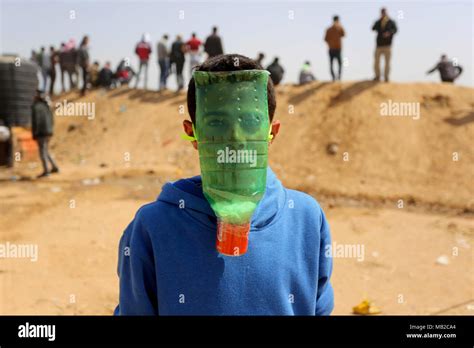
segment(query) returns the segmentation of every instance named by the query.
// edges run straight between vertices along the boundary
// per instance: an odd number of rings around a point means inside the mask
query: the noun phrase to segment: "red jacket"
[[[136,47],[135,53],[139,56],[140,61],[148,61],[152,50],[151,51],[151,46],[146,42],[139,42]]]
[[[200,46],[202,43],[199,39],[195,38],[191,38],[186,44],[188,45],[191,51],[198,51]]]

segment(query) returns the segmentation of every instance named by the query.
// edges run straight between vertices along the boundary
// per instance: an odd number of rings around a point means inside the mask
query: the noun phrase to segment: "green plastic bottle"
[[[218,218],[218,226],[216,247],[220,253],[231,256],[239,256],[247,251],[251,217],[265,192],[268,156],[269,122],[267,92],[268,72],[260,70],[245,70],[228,72],[213,72],[195,71],[193,75],[196,88],[196,116],[195,135],[198,143],[203,189],[204,194]]]

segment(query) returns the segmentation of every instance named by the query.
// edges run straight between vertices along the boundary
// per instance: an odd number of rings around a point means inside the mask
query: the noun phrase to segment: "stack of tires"
[[[31,106],[38,83],[37,73],[38,69],[36,64],[26,59],[20,58],[14,55],[5,55],[0,57],[0,126],[9,128],[17,126],[22,127],[29,127],[31,120]],[[12,137],[6,141],[0,142],[0,165],[12,165]]]

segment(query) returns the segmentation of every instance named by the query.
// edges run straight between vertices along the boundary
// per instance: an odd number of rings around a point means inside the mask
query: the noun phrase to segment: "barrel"
[[[0,120],[10,127],[16,126],[29,127],[31,122],[31,106],[35,92],[38,86],[38,76],[37,78],[38,67],[35,63],[27,59],[12,55],[4,55],[0,57]]]

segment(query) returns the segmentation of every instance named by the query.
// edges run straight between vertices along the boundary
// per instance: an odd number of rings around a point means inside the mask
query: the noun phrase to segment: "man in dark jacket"
[[[391,47],[393,35],[397,32],[397,28],[396,24],[393,20],[389,18],[387,12],[385,8],[381,8],[381,18],[374,23],[372,30],[377,32],[375,58],[374,66],[375,76],[374,80],[379,82],[380,78],[380,58],[383,54],[385,61],[384,78],[387,83],[389,80],[390,67],[391,51]]]
[[[279,64],[279,58],[275,57],[273,62],[268,66],[266,70],[270,72],[270,76],[274,85],[278,85],[281,81],[283,77],[284,71],[283,67]]]
[[[430,74],[437,70],[439,71],[442,82],[448,82],[453,83],[461,74],[463,70],[462,67],[454,63],[453,61],[449,60],[447,56],[444,53],[441,57],[440,63],[439,61],[436,66],[427,72],[427,74]]]
[[[101,87],[110,88],[113,82],[114,74],[111,69],[111,63],[107,61],[104,66],[100,71],[98,77],[98,86]]]
[[[177,35],[176,40],[171,46],[170,61],[171,66],[175,65],[175,70],[177,77],[178,91],[184,87],[183,70],[184,65],[185,61],[185,45],[180,35]]]
[[[53,116],[47,102],[44,98],[44,91],[37,90],[32,107],[32,132],[33,138],[37,141],[39,149],[39,153],[43,167],[43,173],[37,177],[40,178],[48,176],[51,174],[59,172],[59,169],[49,153],[48,147],[49,141],[53,133],[53,129],[54,123]],[[48,163],[49,161],[52,167],[50,172],[48,168]]]
[[[221,39],[217,33],[218,28],[213,26],[212,33],[206,40],[204,47],[204,49],[208,56],[208,58],[210,58],[224,53]]]

